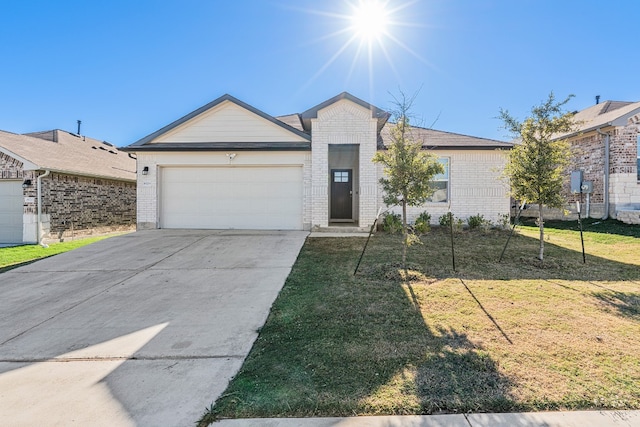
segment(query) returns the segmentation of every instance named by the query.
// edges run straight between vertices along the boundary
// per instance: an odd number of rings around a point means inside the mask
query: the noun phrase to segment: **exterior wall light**
[[[147,166],[145,166],[142,170],[142,175],[148,175],[149,171],[149,167]]]
[[[25,179],[22,185],[22,188],[26,189],[32,186],[32,180],[30,179]]]

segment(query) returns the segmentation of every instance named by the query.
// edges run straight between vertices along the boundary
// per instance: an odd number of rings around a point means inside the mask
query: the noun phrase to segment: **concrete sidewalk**
[[[247,419],[225,420],[213,423],[210,427],[636,427],[640,426],[640,411],[569,411],[565,412],[542,412],[491,414],[466,414],[415,416],[372,416],[337,418],[299,418],[277,419]]]

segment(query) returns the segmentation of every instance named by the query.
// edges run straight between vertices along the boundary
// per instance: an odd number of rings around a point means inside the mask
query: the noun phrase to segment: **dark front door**
[[[352,219],[352,193],[353,189],[352,180],[352,169],[331,169],[331,219]]]

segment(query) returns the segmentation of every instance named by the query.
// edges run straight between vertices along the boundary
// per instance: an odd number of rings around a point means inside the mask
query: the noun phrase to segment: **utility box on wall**
[[[581,193],[582,191],[581,186],[582,188],[583,172],[581,171],[572,171],[571,174],[570,183],[571,193]]]
[[[583,181],[581,185],[581,189],[582,193],[584,193],[588,194],[593,192],[593,182],[591,181]]]

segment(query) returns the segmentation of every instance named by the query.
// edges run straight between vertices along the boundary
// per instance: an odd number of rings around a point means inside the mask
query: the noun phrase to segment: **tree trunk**
[[[402,210],[403,232],[403,243],[402,262],[402,266],[406,273],[407,268],[406,267],[406,258],[408,243],[408,233],[406,215],[406,202],[404,199],[402,202]]]
[[[539,203],[539,219],[538,217],[540,235],[539,260],[543,262],[544,254],[544,226],[543,209],[543,205]]]

